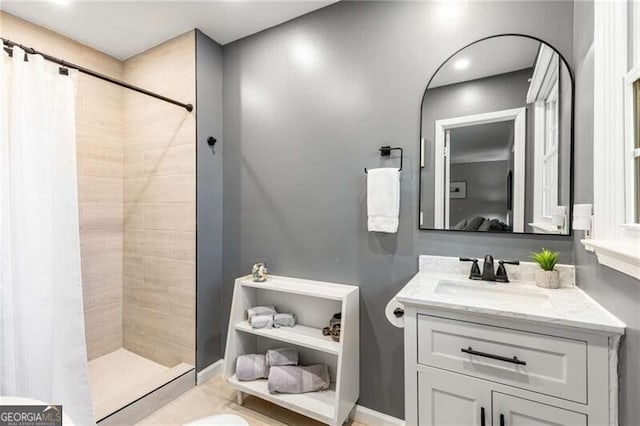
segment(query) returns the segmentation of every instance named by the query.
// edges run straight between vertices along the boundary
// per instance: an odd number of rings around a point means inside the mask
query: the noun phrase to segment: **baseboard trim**
[[[370,426],[405,426],[405,421],[391,416],[365,407],[360,405],[356,405],[353,410],[350,417],[353,421]]]
[[[221,372],[223,367],[224,359],[220,359],[199,372],[197,374],[196,384],[199,385],[207,381]]]

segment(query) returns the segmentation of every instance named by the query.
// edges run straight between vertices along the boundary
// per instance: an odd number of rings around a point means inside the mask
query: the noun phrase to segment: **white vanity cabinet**
[[[531,426],[536,425],[607,425],[616,423],[615,412],[616,366],[610,358],[610,347],[617,345],[617,337],[603,333],[557,327],[551,324],[547,326],[514,319],[507,320],[479,314],[453,312],[441,309],[405,306],[405,379],[406,417],[407,425]]]
[[[619,341],[625,330],[625,325],[576,286],[573,265],[558,265],[561,289],[540,289],[533,284],[537,267],[527,261],[509,267],[510,283],[491,283],[468,280],[468,267],[455,258],[432,256],[419,256],[419,271],[393,299],[404,306],[405,376],[405,416],[407,426],[425,425],[444,426],[532,426],[539,425],[572,426],[617,425],[618,395],[617,369]]]
[[[464,265],[456,258],[433,256],[419,256],[419,271],[393,299],[404,306],[405,376],[405,417],[407,426],[427,425],[444,426],[532,426],[539,425],[572,426],[617,425],[618,395],[617,367],[619,342],[626,329],[624,324],[575,285],[575,271],[572,265],[556,265],[560,276],[561,289],[541,289],[533,284],[538,266],[525,262],[509,267],[510,283],[490,283],[468,279],[468,265]]]

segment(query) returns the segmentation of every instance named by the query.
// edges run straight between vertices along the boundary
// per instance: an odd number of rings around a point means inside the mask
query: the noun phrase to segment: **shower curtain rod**
[[[68,62],[66,61],[12,41],[4,38],[0,38],[2,40],[6,50],[8,50],[15,46],[23,50],[29,54],[36,54],[40,55],[46,60],[57,64],[63,67],[75,69],[80,72],[111,83],[158,99],[181,107],[190,112],[194,109],[192,104],[186,104],[164,96],[113,78],[73,63]]]

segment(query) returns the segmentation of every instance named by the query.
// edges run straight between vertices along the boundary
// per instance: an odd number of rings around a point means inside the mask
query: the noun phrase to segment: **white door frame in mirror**
[[[514,121],[514,165],[512,225],[514,232],[524,232],[525,169],[526,107],[512,109],[445,119],[435,120],[435,161],[434,170],[435,174],[434,223],[434,229],[449,229],[448,199],[449,189],[448,171],[450,162],[447,150],[446,137],[449,130],[462,127],[508,121]]]

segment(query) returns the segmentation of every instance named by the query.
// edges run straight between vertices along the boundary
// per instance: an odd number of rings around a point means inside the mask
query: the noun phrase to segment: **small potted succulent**
[[[540,269],[536,273],[536,285],[543,288],[549,288],[554,289],[559,288],[559,272],[555,268],[558,261],[559,253],[548,250],[548,249],[543,248],[538,252],[532,253],[531,259],[539,265]]]

